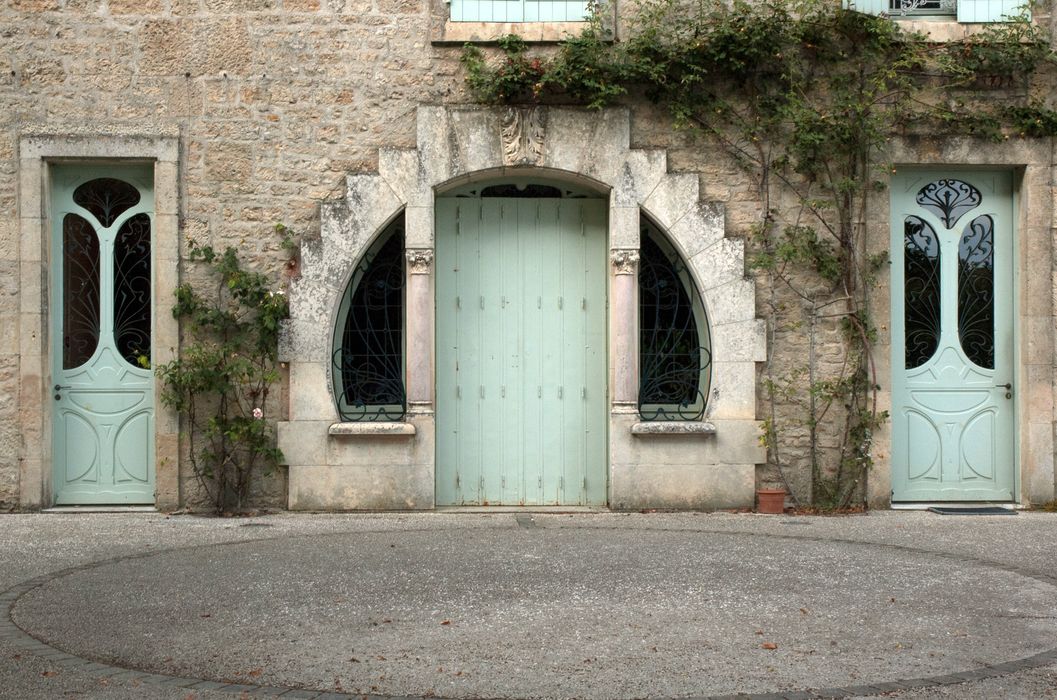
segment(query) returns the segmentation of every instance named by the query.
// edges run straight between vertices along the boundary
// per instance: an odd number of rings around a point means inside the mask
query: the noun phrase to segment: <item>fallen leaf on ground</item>
[[[450,625],[451,623],[451,621],[449,620],[445,620],[440,623],[442,625]]]
[[[57,671],[48,670],[50,671],[45,671],[40,674],[44,677],[53,677],[59,674],[58,673]]]
[[[779,647],[776,643],[770,642],[766,642],[761,644],[761,648],[767,650],[775,650]]]

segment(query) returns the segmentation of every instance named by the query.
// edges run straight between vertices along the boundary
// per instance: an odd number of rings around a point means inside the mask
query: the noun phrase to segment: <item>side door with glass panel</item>
[[[941,172],[907,170],[892,178],[892,339],[893,410],[892,479],[894,501],[1015,501],[1013,289],[1012,173],[995,171]]]
[[[52,229],[51,320],[52,404],[54,491],[56,504],[149,504],[154,502],[153,423],[153,373],[151,363],[152,311],[151,235],[154,206],[151,165],[52,166],[51,212]]]

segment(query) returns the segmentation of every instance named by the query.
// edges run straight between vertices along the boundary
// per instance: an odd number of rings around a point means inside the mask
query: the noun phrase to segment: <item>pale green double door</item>
[[[1015,394],[1012,178],[1009,172],[981,171],[905,171],[892,178],[892,496],[894,501],[1014,501],[1016,466],[1014,419]]]
[[[154,207],[151,165],[81,167],[52,166],[51,307],[51,391],[53,486],[56,504],[153,504],[155,499],[154,440],[154,382],[151,361],[152,333],[152,235]]]
[[[606,203],[600,199],[438,198],[436,210],[436,395],[437,449],[436,496],[438,505],[599,505],[606,503],[607,439],[606,289],[607,285]]]

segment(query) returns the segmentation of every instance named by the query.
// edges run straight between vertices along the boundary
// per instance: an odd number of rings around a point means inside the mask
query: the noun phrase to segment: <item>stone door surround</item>
[[[117,130],[74,133],[42,127],[22,132],[19,146],[20,304],[19,322],[20,348],[20,388],[19,395],[20,427],[23,438],[20,477],[20,505],[27,509],[52,506],[51,412],[52,390],[51,364],[47,339],[50,320],[48,273],[50,262],[49,164],[65,161],[95,163],[152,162],[155,194],[152,240],[152,265],[154,272],[152,361],[157,365],[173,360],[179,342],[178,323],[167,310],[178,282],[178,175],[179,143],[178,132],[140,133]],[[158,508],[176,508],[179,504],[179,416],[160,402],[160,378],[155,377],[154,397],[156,487],[155,501]]]
[[[610,504],[634,507],[644,500],[621,500],[616,492],[640,490],[637,482],[648,475],[624,479],[645,461],[637,452],[660,450],[668,461],[646,499],[676,507],[731,507],[752,504],[755,463],[764,461],[755,414],[755,363],[765,359],[764,323],[755,316],[755,284],[745,276],[743,240],[725,237],[723,212],[717,204],[701,201],[698,173],[669,173],[664,150],[630,149],[630,117],[625,108],[590,111],[572,108],[494,108],[421,106],[417,113],[417,149],[382,148],[377,174],[349,174],[346,197],[322,206],[320,236],[303,242],[301,276],[290,289],[291,315],[282,335],[280,356],[290,367],[290,421],[279,425],[280,445],[290,465],[290,505],[294,508],[433,508],[434,310],[433,286],[434,198],[449,189],[471,182],[526,175],[568,181],[608,196],[609,247],[611,260],[609,302]],[[638,318],[636,277],[641,215],[649,216],[666,234],[690,268],[709,318],[713,347],[712,391],[707,411],[708,431],[641,431],[631,443],[638,387]],[[413,429],[396,431],[383,425],[338,425],[331,378],[332,341],[339,301],[359,260],[386,224],[403,214],[408,264],[405,305],[407,420]]]

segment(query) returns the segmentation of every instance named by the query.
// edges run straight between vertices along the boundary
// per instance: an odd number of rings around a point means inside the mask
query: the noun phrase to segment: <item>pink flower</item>
[[[252,414],[255,419],[262,419],[264,414],[261,408],[258,407],[253,409]]]

